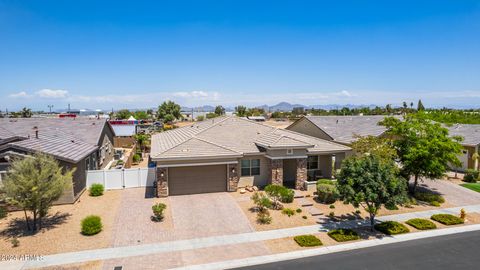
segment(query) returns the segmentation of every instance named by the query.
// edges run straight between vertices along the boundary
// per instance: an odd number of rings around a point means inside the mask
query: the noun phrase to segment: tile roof
[[[329,152],[350,151],[349,147],[330,142],[291,131],[279,129],[246,119],[231,116],[229,117],[220,117],[200,122],[190,126],[175,129],[153,135],[151,141],[151,158],[156,159],[178,158],[191,159],[200,157],[233,156],[240,156],[244,154],[253,154],[261,152],[259,147],[288,148],[303,147],[308,149],[313,152]],[[179,149],[183,150],[179,153]]]
[[[15,137],[24,138],[0,145],[0,149],[12,148],[27,151],[38,151],[53,155],[60,159],[72,162],[77,162],[97,149],[101,134],[105,125],[107,124],[105,119],[86,119],[81,118],[77,119],[59,118],[4,118],[0,120],[0,141]],[[38,131],[38,138],[36,138],[35,131],[35,127]]]
[[[464,140],[460,143],[463,145],[473,146],[480,145],[480,124],[455,124],[451,126],[446,126],[449,130],[449,135],[454,136],[460,136],[464,138]]]
[[[381,115],[375,116],[306,116],[305,118],[329,135],[334,141],[349,144],[355,141],[357,136],[378,136],[382,134],[386,131],[386,127],[378,125],[379,122],[383,120],[386,116]]]

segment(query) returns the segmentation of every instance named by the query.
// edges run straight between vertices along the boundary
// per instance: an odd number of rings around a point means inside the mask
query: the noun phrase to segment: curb
[[[175,268],[170,268],[173,270],[193,270],[216,269],[228,269],[251,266],[289,260],[335,253],[377,246],[397,243],[428,238],[474,231],[480,230],[480,224],[476,224],[474,225],[463,226],[451,228],[438,229],[422,232],[417,232],[393,236],[388,236],[383,238],[350,243],[305,250],[268,255],[219,262],[187,266]]]

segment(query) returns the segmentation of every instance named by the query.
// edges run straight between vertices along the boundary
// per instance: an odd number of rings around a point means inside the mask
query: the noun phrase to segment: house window
[[[313,170],[318,169],[318,156],[308,156],[307,163],[307,170]]]
[[[258,159],[243,159],[245,160],[241,160],[241,176],[249,176],[260,175],[260,160]]]
[[[293,155],[293,149],[287,149],[287,153],[285,154],[289,155]]]

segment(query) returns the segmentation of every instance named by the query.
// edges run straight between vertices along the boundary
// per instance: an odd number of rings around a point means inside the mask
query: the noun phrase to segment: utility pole
[[[51,115],[52,112],[52,108],[55,106],[53,105],[48,105],[49,111]]]

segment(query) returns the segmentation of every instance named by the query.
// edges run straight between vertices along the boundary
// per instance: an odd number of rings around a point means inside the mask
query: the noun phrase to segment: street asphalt
[[[480,269],[480,262],[478,258],[480,250],[480,231],[470,232],[410,241],[361,249],[350,251],[279,262],[253,266],[237,269],[246,269],[267,270],[274,269],[278,270],[283,269],[293,269],[312,270],[325,269],[358,270],[362,269],[375,270],[413,270],[417,269],[428,270]]]

